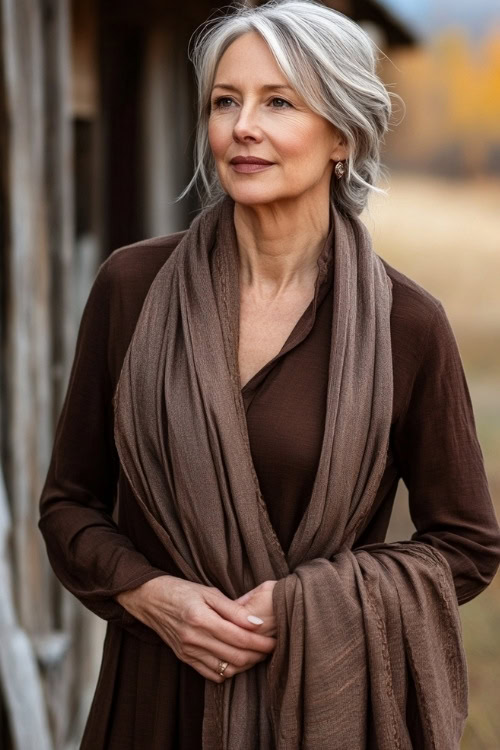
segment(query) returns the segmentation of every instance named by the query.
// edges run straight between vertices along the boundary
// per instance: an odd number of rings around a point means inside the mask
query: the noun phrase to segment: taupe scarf
[[[361,221],[343,217],[332,203],[334,276],[331,347],[324,438],[311,499],[286,556],[273,530],[252,463],[238,369],[239,297],[239,259],[234,227],[234,202],[229,196],[198,215],[152,283],[125,358],[115,397],[115,438],[121,462],[147,520],[187,580],[217,587],[234,599],[266,580],[277,579],[273,599],[278,624],[277,647],[269,660],[219,685],[206,681],[203,750],[305,749],[310,750],[417,749],[456,750],[467,717],[467,674],[458,609],[450,568],[444,557],[429,545],[417,542],[382,543],[351,548],[369,512],[385,466],[391,420],[393,391],[390,328],[392,285]]]

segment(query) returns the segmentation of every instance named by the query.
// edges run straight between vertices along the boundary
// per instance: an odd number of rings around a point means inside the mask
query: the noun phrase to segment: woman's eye
[[[223,96],[215,99],[212,104],[213,109],[223,109],[230,108],[231,104],[234,101],[231,97]],[[289,102],[279,97],[274,97],[271,101],[272,103],[277,102],[281,104],[273,108],[283,109],[292,106]]]
[[[213,107],[216,108],[228,108],[222,103],[227,101],[231,102],[233,101],[231,97],[217,97],[213,102]]]
[[[277,101],[282,103],[287,106],[283,107],[284,106],[277,107],[280,108],[284,108],[293,106],[290,103],[283,99],[278,97],[274,97],[272,101],[275,102]]]

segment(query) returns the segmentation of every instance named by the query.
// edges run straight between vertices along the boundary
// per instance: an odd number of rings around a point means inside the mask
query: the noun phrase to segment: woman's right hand
[[[204,677],[218,683],[265,660],[275,647],[275,639],[258,633],[259,625],[248,620],[248,610],[215,588],[202,585],[171,576],[167,575],[154,578],[136,588],[119,593],[115,598],[125,609],[142,622],[153,629],[172,649],[179,659],[190,665]],[[229,662],[222,677],[216,672],[220,661]]]

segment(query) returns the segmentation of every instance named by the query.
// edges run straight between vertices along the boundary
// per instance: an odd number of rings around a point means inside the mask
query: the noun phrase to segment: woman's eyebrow
[[[261,87],[261,90],[278,89],[288,89],[291,91],[293,90],[290,86],[283,84],[266,84]],[[222,88],[235,91],[239,91],[238,88],[230,84],[220,83],[214,85],[212,90],[216,88]]]

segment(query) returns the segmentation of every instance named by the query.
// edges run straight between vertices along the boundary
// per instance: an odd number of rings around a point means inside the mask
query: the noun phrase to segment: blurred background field
[[[490,0],[444,0],[416,2],[412,0],[389,0],[387,6],[406,20],[418,36],[418,43],[391,50],[381,66],[382,74],[390,89],[403,97],[405,107],[396,105],[399,112],[393,130],[389,133],[384,157],[390,171],[387,197],[373,196],[363,217],[373,236],[377,252],[399,269],[418,282],[442,301],[458,342],[471,395],[478,432],[496,512],[500,515],[500,5]],[[461,750],[497,750],[500,746],[500,582],[498,574],[488,588],[472,601],[460,607],[470,678],[470,708]],[[400,485],[387,541],[409,536],[414,530],[408,515],[406,489]]]
[[[377,252],[391,264],[421,284],[442,301],[454,330],[461,354],[471,395],[479,438],[484,456],[492,495],[498,516],[500,512],[500,181],[494,178],[454,179],[433,176],[396,173],[389,180],[389,197],[372,197],[369,210],[363,217],[372,234]],[[500,713],[498,709],[500,692],[500,583],[498,575],[491,585],[475,599],[460,607],[469,669],[470,689],[470,710],[461,750],[497,750],[500,746]],[[388,535],[388,542],[409,536],[413,529],[407,510],[407,494],[404,486],[400,486]]]

